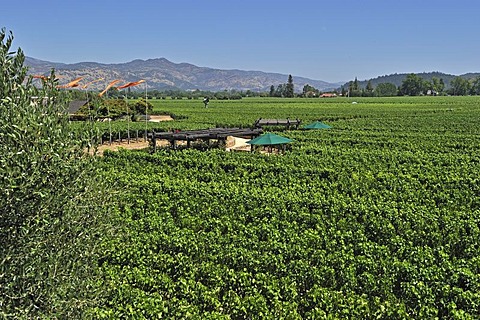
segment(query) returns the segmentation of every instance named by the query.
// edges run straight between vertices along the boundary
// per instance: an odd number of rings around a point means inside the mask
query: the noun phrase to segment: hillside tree
[[[379,97],[385,97],[392,96],[396,96],[398,92],[397,87],[392,83],[380,83],[376,86],[375,91],[375,95]]]
[[[357,77],[356,76],[354,81],[350,81],[349,84],[348,95],[352,97],[358,97],[362,95],[362,92],[361,92]]]
[[[318,90],[312,86],[308,84],[305,84],[303,88],[302,93],[304,97],[314,97],[319,95],[319,90]]]
[[[433,90],[438,94],[442,94],[445,88],[445,84],[444,83],[443,78],[432,77],[432,90]]]
[[[292,75],[289,75],[288,78],[287,85],[286,83],[285,89],[284,96],[288,98],[293,98],[294,96],[294,86],[293,79]]]
[[[279,84],[276,89],[274,95],[276,97],[285,97],[286,89],[286,84]]]
[[[469,93],[470,89],[470,84],[468,80],[461,77],[455,77],[450,83],[451,88],[450,89],[450,94],[455,96],[459,96],[466,95]]]
[[[272,84],[270,88],[269,95],[270,97],[274,97],[275,95],[275,86],[273,85]]]
[[[413,73],[409,74],[408,74],[404,81],[402,83],[400,90],[403,95],[416,96],[420,95],[424,92],[425,84],[423,79],[419,76]]]
[[[367,84],[365,88],[364,93],[363,95],[367,97],[372,97],[374,94],[374,88],[372,84],[371,80],[368,80]]]
[[[473,95],[480,95],[480,76],[477,77],[473,79],[471,84],[470,93]]]

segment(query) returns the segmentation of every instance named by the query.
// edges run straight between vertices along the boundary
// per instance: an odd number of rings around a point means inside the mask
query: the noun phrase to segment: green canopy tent
[[[282,136],[277,135],[273,133],[266,133],[254,139],[247,141],[246,143],[251,145],[252,147],[251,151],[255,151],[253,146],[267,146],[271,148],[273,146],[278,149],[280,149],[278,147],[282,146],[282,151],[285,151],[285,144],[292,142],[293,140],[290,139]]]
[[[304,126],[303,128],[306,129],[328,129],[332,127],[319,121],[317,121],[310,124]]]

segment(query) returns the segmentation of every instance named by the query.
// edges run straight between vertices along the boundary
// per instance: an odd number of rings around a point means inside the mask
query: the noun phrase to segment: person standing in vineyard
[[[203,99],[203,103],[205,104],[205,108],[209,107],[208,106],[209,100],[209,98],[207,97]]]

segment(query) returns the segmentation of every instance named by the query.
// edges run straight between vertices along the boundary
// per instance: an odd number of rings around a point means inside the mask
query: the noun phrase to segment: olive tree
[[[57,89],[54,71],[49,76],[38,79],[27,76],[27,69],[24,65],[25,56],[21,49],[12,50],[13,34],[2,28],[0,35],[0,233],[0,317],[25,318],[65,318],[76,317],[84,311],[96,294],[94,289],[86,289],[94,274],[95,238],[102,232],[99,227],[103,212],[98,204],[105,201],[104,190],[96,175],[95,158],[85,153],[84,148],[90,141],[87,133],[82,131],[83,140],[69,124],[65,111],[66,103]],[[38,87],[33,82],[38,81]]]

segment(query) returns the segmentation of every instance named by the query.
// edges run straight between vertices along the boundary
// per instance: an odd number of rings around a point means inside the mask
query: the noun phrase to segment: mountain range
[[[66,83],[78,77],[83,77],[90,81],[104,77],[107,81],[118,79],[127,82],[137,81],[141,79],[145,80],[149,90],[163,90],[170,89],[193,90],[212,91],[235,90],[244,91],[248,90],[261,92],[270,90],[272,84],[275,88],[280,84],[287,83],[289,75],[257,71],[227,70],[200,67],[187,63],[174,63],[164,58],[141,60],[140,59],[125,63],[111,64],[105,64],[93,62],[83,62],[71,64],[59,63],[40,60],[30,57],[26,57],[25,64],[29,69],[28,73],[38,75],[48,75],[53,67],[56,74],[60,76],[60,83]],[[308,84],[322,91],[327,91],[340,87],[343,83],[332,83],[292,75],[296,92],[302,91],[304,86]],[[105,82],[96,82],[89,89],[102,90],[105,86]]]
[[[160,58],[144,60],[139,59],[124,63],[112,64],[106,64],[94,62],[83,62],[71,64],[52,62],[40,60],[30,57],[25,57],[25,64],[29,69],[29,74],[42,75],[48,75],[53,67],[62,84],[82,76],[88,81],[104,78],[106,82],[98,82],[91,85],[88,89],[100,90],[104,89],[107,81],[119,79],[125,82],[132,82],[142,79],[146,81],[149,90],[165,90],[170,89],[212,91],[219,91],[228,90],[268,92],[273,84],[275,88],[279,85],[287,83],[289,75],[277,73],[268,73],[260,71],[228,70],[200,67],[187,63],[174,63],[164,58]],[[306,84],[324,92],[338,89],[342,87],[348,88],[348,83],[334,83],[292,75],[295,92],[301,92]],[[358,82],[360,88],[365,88],[369,80],[374,88],[380,83],[392,83],[399,87],[409,73],[396,73]],[[425,80],[430,80],[434,77],[443,80],[448,89],[451,80],[458,76],[436,71],[432,72],[415,73]],[[472,79],[478,77],[480,73],[467,73],[459,76],[466,79]]]

